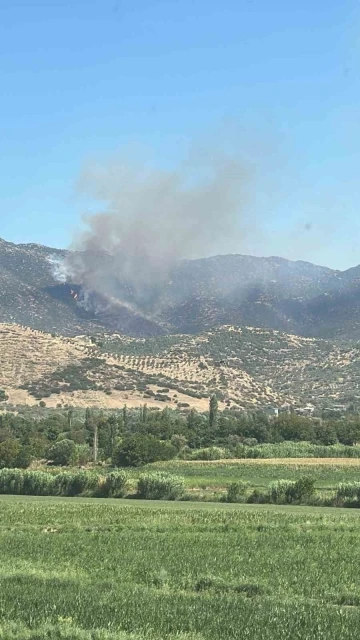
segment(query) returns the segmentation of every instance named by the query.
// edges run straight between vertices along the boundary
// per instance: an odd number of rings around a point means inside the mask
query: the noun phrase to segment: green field
[[[307,464],[307,459],[303,460],[299,459],[293,462],[285,460],[283,464],[270,464],[268,459],[252,461],[246,460],[206,462],[191,462],[178,460],[167,462],[153,463],[147,467],[152,470],[161,470],[176,474],[184,477],[187,488],[194,489],[221,489],[233,482],[239,480],[248,481],[251,487],[267,487],[271,481],[281,479],[296,480],[301,476],[309,474],[315,479],[316,488],[331,489],[341,482],[351,482],[360,480],[360,465],[357,459],[339,460],[334,463],[324,459],[320,465],[310,459],[311,464]]]
[[[2,496],[0,500],[1,569],[0,600],[0,638],[7,639],[132,639],[230,640],[235,639],[267,640],[302,639],[310,640],[355,639],[360,633],[359,510],[185,503],[155,503],[125,500],[34,498]]]

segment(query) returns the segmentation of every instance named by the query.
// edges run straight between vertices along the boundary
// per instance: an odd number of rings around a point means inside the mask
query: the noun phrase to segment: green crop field
[[[324,459],[320,462],[311,459],[281,460],[270,461],[265,459],[247,460],[205,462],[176,460],[168,462],[153,463],[147,467],[153,470],[162,470],[185,477],[185,483],[188,488],[211,487],[222,488],[234,481],[241,480],[248,482],[254,487],[265,487],[275,480],[281,479],[295,480],[304,475],[311,475],[315,480],[316,487],[323,488],[332,488],[341,482],[351,482],[360,480],[360,465],[358,459],[350,459],[333,461]]]
[[[181,503],[156,503],[125,500],[34,498],[2,496],[0,500],[0,639],[50,639],[127,639],[229,640],[233,639],[270,640],[353,640],[360,634],[359,509],[346,509]]]

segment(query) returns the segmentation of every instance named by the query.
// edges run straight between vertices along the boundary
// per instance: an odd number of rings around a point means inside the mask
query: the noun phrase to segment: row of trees
[[[16,415],[8,413],[0,415],[0,467],[9,466],[27,467],[32,458],[52,460],[55,464],[85,464],[90,460],[96,462],[111,461],[120,466],[154,460],[169,459],[187,450],[217,446],[233,450],[240,444],[253,446],[259,443],[276,443],[284,441],[307,441],[315,444],[328,445],[338,443],[352,445],[360,441],[360,418],[356,415],[340,419],[314,419],[293,414],[282,414],[275,418],[260,412],[249,413],[226,410],[219,412],[216,397],[211,396],[208,412],[202,413],[192,410],[184,414],[166,407],[161,411],[149,408],[145,405],[137,409],[128,409],[125,405],[121,410],[110,412],[90,410],[82,411],[71,408],[66,411],[44,409],[36,414],[26,413]]]

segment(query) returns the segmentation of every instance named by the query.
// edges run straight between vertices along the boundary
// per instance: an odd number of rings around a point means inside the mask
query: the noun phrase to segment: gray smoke
[[[219,252],[218,247],[235,236],[243,238],[252,216],[250,193],[252,180],[251,172],[237,158],[219,153],[209,153],[206,158],[202,154],[201,165],[192,160],[171,171],[153,169],[146,167],[130,167],[123,163],[114,163],[106,167],[92,166],[83,170],[78,187],[81,192],[103,203],[103,211],[84,218],[85,228],[79,235],[73,247],[75,251],[69,254],[61,268],[56,267],[62,278],[80,284],[85,290],[99,294],[111,301],[125,303],[134,309],[151,309],[162,288],[169,280],[172,269],[180,259],[204,256]]]

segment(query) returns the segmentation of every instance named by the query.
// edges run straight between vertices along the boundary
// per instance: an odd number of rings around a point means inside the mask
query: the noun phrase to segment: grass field
[[[293,458],[275,459],[241,459],[213,461],[193,461],[175,460],[150,464],[144,467],[125,469],[128,476],[127,488],[130,495],[135,495],[139,475],[148,471],[162,471],[180,476],[184,478],[188,498],[196,500],[220,500],[226,493],[227,487],[235,481],[241,480],[248,483],[249,492],[255,488],[266,489],[272,481],[281,479],[288,480],[296,480],[306,475],[310,475],[314,479],[317,492],[321,497],[328,497],[340,483],[360,481],[360,458],[318,458]],[[59,467],[50,469],[54,473],[62,472],[64,468]],[[40,466],[41,471],[50,471],[49,467]],[[106,473],[110,469],[103,469],[102,473]],[[74,472],[79,470],[74,468]]]
[[[205,461],[185,461],[177,460],[168,462],[154,463],[150,465],[151,469],[162,470],[183,476],[188,489],[219,490],[237,480],[249,482],[251,487],[267,487],[271,481],[280,479],[297,480],[300,476],[311,475],[315,480],[315,487],[323,489],[331,489],[341,482],[350,482],[360,480],[360,459],[353,458],[337,459],[269,459],[237,460]]]
[[[125,500],[4,497],[0,497],[0,638],[9,639],[136,639],[227,640],[235,639],[268,640],[352,640],[358,636],[360,627],[360,578],[359,511],[321,508],[183,503],[155,503]]]

